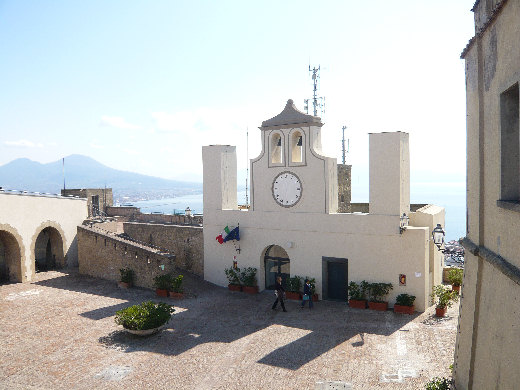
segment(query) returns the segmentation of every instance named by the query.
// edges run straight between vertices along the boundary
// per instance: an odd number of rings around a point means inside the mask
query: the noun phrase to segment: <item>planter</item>
[[[169,291],[168,293],[170,298],[179,299],[183,299],[184,297],[184,293]]]
[[[414,306],[407,306],[394,304],[394,311],[395,313],[408,314],[412,315],[414,312]]]
[[[259,289],[258,286],[242,286],[242,291],[249,294],[258,294]]]
[[[119,288],[123,288],[127,289],[132,287],[132,283],[130,282],[124,282],[120,281],[118,282],[118,286]]]
[[[286,299],[289,300],[301,300],[302,298],[300,293],[299,292],[295,292],[289,291],[287,292],[286,293]]]
[[[229,290],[232,291],[242,291],[242,286],[240,285],[233,284],[229,284],[228,287]]]
[[[458,292],[460,295],[460,290],[461,286],[460,285],[456,286],[457,285],[452,285],[452,290]]]
[[[366,309],[367,300],[358,300],[352,299],[350,300],[349,301],[349,306],[352,308],[362,309]]]
[[[312,296],[312,300],[313,302],[317,302],[319,301],[319,297],[318,294],[313,294]]]
[[[444,317],[446,315],[447,309],[448,308],[440,308],[436,307],[436,317]]]
[[[126,332],[130,333],[134,335],[141,336],[148,336],[156,333],[162,330],[166,325],[167,324],[163,324],[162,326],[150,329],[140,330],[136,330],[128,329],[124,328]]]
[[[162,289],[156,288],[156,295],[162,297],[168,297],[168,290],[166,289]]]
[[[379,311],[386,311],[388,308],[388,302],[368,302],[369,309]]]

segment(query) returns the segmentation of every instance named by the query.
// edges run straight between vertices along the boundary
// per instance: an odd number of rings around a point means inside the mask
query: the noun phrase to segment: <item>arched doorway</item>
[[[39,234],[36,240],[35,247],[35,271],[38,272],[64,267],[63,241],[61,236],[57,229],[50,227],[45,227]]]
[[[276,277],[278,276],[282,276],[283,283],[285,284],[286,279],[290,277],[290,260],[285,250],[281,247],[277,245],[271,245],[266,249],[264,257],[265,281],[265,289],[275,289]]]
[[[6,231],[0,230],[0,283],[7,282],[21,282],[21,265],[22,261],[21,249],[15,237],[10,233]]]

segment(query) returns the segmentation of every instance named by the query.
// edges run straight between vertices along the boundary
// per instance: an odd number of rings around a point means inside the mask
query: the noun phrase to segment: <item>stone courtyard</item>
[[[32,283],[0,285],[0,389],[7,389],[314,389],[319,381],[338,381],[350,383],[353,389],[420,389],[434,376],[449,376],[453,357],[459,306],[449,309],[447,318],[435,319],[433,306],[425,312],[412,316],[366,310],[351,309],[343,302],[320,301],[316,303],[313,310],[299,308],[296,301],[287,301],[288,313],[269,309],[275,296],[271,291],[252,296],[229,291],[194,278],[186,278],[187,298],[178,301],[162,299],[175,305],[176,311],[166,329],[158,334],[144,338],[130,335],[114,322],[114,312],[129,305],[151,299],[158,300],[153,291],[142,289],[119,289],[114,282],[68,273],[52,271],[38,274]]]

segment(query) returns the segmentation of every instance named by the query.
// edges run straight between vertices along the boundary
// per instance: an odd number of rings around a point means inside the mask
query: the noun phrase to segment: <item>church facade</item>
[[[224,270],[237,262],[238,267],[254,267],[258,269],[258,283],[260,290],[273,288],[275,275],[311,277],[316,279],[316,290],[321,299],[347,300],[347,283],[363,281],[393,283],[393,289],[388,297],[391,307],[398,294],[406,293],[416,296],[415,309],[423,312],[429,305],[429,294],[433,285],[441,283],[443,262],[441,253],[436,250],[431,239],[431,230],[439,223],[444,227],[444,208],[428,205],[411,212],[410,207],[409,135],[403,132],[370,134],[370,172],[369,213],[338,213],[338,180],[336,159],[324,156],[321,147],[321,133],[323,124],[320,118],[299,112],[290,99],[280,114],[263,122],[261,128],[262,151],[258,157],[250,161],[251,185],[249,209],[239,209],[237,202],[237,168],[235,147],[227,145],[203,146],[204,192],[204,276],[206,280],[223,286],[228,285]],[[215,239],[226,226],[233,227],[239,226],[240,240],[220,243]],[[404,213],[410,219],[406,229],[399,228]]]

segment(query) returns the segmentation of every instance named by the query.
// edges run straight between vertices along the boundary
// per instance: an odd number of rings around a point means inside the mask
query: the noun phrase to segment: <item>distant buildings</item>
[[[462,242],[465,248],[465,267],[455,359],[454,378],[457,389],[520,389],[520,130],[519,126],[520,114],[519,88],[520,82],[520,0],[481,0],[476,2],[472,10],[475,17],[475,34],[461,55],[465,60],[466,70],[467,132],[467,235]]]

